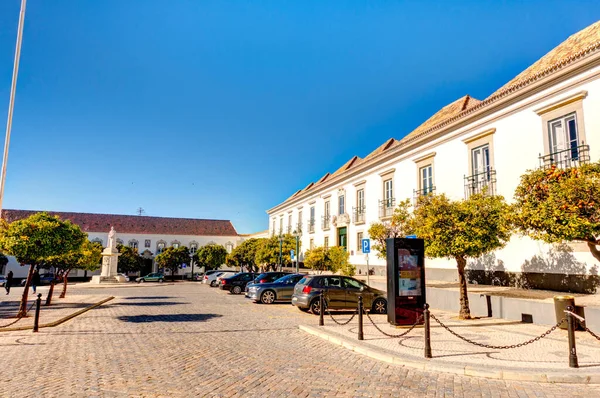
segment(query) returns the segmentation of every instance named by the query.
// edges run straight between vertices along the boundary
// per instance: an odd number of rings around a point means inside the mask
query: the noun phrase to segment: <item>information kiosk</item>
[[[394,325],[413,325],[422,313],[426,302],[425,289],[424,243],[422,239],[391,238],[386,240],[387,266],[388,321]]]

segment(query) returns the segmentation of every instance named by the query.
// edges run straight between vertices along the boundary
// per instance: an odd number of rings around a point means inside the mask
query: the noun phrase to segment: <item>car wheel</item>
[[[275,292],[271,290],[267,290],[261,294],[260,299],[261,303],[266,304],[272,304],[275,300]]]
[[[140,279],[138,283],[143,283],[146,281],[144,279]]]
[[[386,314],[387,312],[387,303],[385,299],[379,298],[374,301],[374,302],[372,306],[371,312],[378,314]]]
[[[320,302],[319,298],[314,298],[310,305],[310,311],[315,315],[320,315],[321,308],[320,307]],[[325,301],[324,304],[325,309],[327,309],[327,304]]]
[[[159,283],[163,283],[165,281],[163,279],[159,279],[158,281]]]
[[[216,281],[211,281],[210,284],[211,287],[215,287],[216,285]]]
[[[231,290],[232,295],[233,294],[237,294],[235,295],[241,294],[241,292],[242,290],[240,286],[233,286]]]
[[[300,311],[305,312],[305,313],[309,311],[309,308],[296,307],[300,310]]]

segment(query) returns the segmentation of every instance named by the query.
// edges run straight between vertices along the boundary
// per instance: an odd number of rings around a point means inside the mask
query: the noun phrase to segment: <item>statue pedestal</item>
[[[91,283],[97,284],[104,283],[119,283],[119,279],[116,278],[117,272],[118,256],[121,254],[114,248],[106,247],[102,253],[103,258],[102,262],[102,266],[101,275],[96,275],[92,277]]]

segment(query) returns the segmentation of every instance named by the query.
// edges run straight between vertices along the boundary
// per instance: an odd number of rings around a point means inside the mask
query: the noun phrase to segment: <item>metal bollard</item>
[[[320,311],[319,316],[319,326],[324,326],[324,297],[323,290],[321,290],[319,296]]]
[[[36,308],[34,321],[33,332],[38,332],[39,328],[39,316],[40,312],[41,300],[42,295],[43,294],[39,293],[36,300]]]
[[[358,301],[358,340],[364,340],[363,327],[363,297],[359,294]]]
[[[575,321],[571,313],[575,309],[571,306],[567,306],[566,310],[567,310],[566,314],[568,327],[569,356],[569,366],[572,368],[578,368],[578,360],[576,351],[575,334]]]
[[[430,317],[429,304],[424,304],[424,310],[423,314],[424,318],[424,336],[425,340],[424,351],[424,358],[432,358],[431,344],[430,339]]]

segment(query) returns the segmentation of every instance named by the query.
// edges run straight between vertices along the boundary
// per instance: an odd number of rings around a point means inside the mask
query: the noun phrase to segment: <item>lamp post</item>
[[[191,281],[194,281],[194,258],[193,260],[194,253],[190,253],[189,256],[190,256],[191,272]]]
[[[294,234],[296,241],[296,253],[295,257],[296,261],[296,273],[299,273],[299,239],[301,235],[300,234],[298,231],[295,231]]]
[[[1,214],[3,202],[5,181],[8,156],[8,152],[10,141],[15,96],[20,56],[26,5],[26,0],[21,0],[21,6],[20,13],[17,36],[14,62],[8,112],[7,121],[5,141],[0,178],[0,212]]]
[[[281,273],[282,269],[282,246],[284,239],[283,235],[280,234],[279,237],[280,248],[279,261],[279,270]]]

